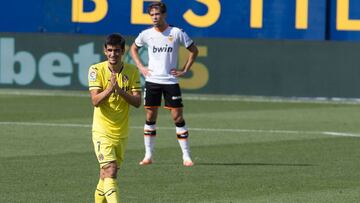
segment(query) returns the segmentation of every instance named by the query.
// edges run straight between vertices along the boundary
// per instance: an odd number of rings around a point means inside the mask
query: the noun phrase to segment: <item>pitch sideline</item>
[[[270,102],[289,103],[287,102],[296,103],[322,103],[326,104],[330,103],[337,104],[345,104],[360,105],[360,98],[342,98],[310,97],[297,97],[263,96],[257,96],[235,95],[206,94],[196,94],[184,93],[182,97],[186,100],[201,101],[217,101],[236,102],[240,101],[245,102]],[[0,95],[25,96],[46,96],[75,97],[89,97],[88,91],[74,90],[40,90],[28,89],[0,89]]]
[[[320,131],[305,131],[283,130],[270,130],[248,129],[232,129],[210,128],[190,128],[191,131],[198,131],[217,132],[221,132],[244,133],[260,133],[283,134],[318,134],[331,136],[346,137],[360,137],[360,134],[344,132],[340,132]],[[12,122],[8,121],[8,122],[4,121],[6,122],[0,122],[0,125],[10,125],[31,126],[35,126],[58,127],[70,127],[87,128],[91,128],[91,125],[87,124],[81,124],[59,123],[51,123],[29,122]],[[157,129],[169,130],[173,130],[173,128],[169,127],[160,127]],[[143,129],[143,127],[141,126],[130,126],[130,128],[135,129]]]

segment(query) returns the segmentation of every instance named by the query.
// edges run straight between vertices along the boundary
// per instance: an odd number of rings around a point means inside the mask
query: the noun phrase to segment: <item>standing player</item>
[[[143,165],[147,165],[152,163],[153,159],[152,153],[154,148],[156,133],[156,123],[158,112],[158,107],[161,106],[161,98],[164,94],[165,104],[165,108],[170,109],[172,118],[175,124],[177,137],[183,154],[183,166],[194,166],[190,156],[190,152],[188,140],[188,132],[183,115],[183,107],[180,89],[177,78],[185,75],[189,70],[197,56],[198,50],[194,43],[183,30],[167,25],[166,18],[167,13],[165,4],[161,2],[150,3],[147,11],[151,18],[153,23],[152,27],[141,32],[131,47],[131,52],[133,59],[140,71],[145,76],[145,93],[144,91],[146,114],[146,122],[144,126],[144,133],[145,155],[144,159],[138,164]],[[177,69],[178,59],[178,51],[181,44],[185,46],[189,51],[189,56],[184,66],[179,70]],[[139,57],[138,50],[147,44],[149,58],[148,67],[144,67]]]
[[[122,59],[125,49],[125,40],[120,34],[111,34],[106,39],[104,46],[104,52],[108,60],[97,64],[90,66],[88,76],[91,99],[94,109],[92,132],[92,136],[95,152],[100,165],[100,178],[95,193],[95,202],[106,202],[111,203],[119,201],[119,195],[116,177],[117,177],[117,171],[123,160],[128,137],[129,104],[136,107],[141,106],[141,93],[140,78],[137,67],[122,63]]]

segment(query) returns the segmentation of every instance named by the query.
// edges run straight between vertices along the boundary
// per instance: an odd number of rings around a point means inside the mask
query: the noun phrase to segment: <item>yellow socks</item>
[[[104,191],[104,179],[103,181],[100,177],[99,180],[99,181],[96,188],[95,193],[95,203],[106,203],[106,201]]]
[[[118,203],[120,199],[119,198],[119,190],[117,184],[117,180],[112,178],[105,178],[104,181],[104,194],[106,199],[108,203]]]

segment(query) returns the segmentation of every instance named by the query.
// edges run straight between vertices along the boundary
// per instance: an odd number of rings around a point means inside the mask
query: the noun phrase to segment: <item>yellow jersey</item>
[[[110,138],[115,139],[128,137],[129,106],[129,105],[122,97],[115,93],[112,93],[108,98],[100,103],[98,107],[94,107],[92,131],[97,132],[104,134]],[[89,68],[88,80],[89,84],[89,90],[97,89],[104,90],[110,85],[111,70],[108,67],[108,63],[109,62],[106,61],[93,65]],[[119,87],[131,94],[132,91],[141,91],[140,75],[137,68],[130,64],[124,64],[123,69],[116,76]]]

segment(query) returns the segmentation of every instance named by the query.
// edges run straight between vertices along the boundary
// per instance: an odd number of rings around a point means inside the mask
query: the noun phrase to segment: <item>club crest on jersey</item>
[[[122,75],[122,78],[123,82],[128,82],[129,81],[129,77],[126,75]]]
[[[91,70],[89,74],[89,81],[93,82],[96,81],[97,76],[97,72],[95,70]]]
[[[172,42],[174,38],[172,37],[174,36],[170,35],[169,34],[168,39],[171,43]]]

